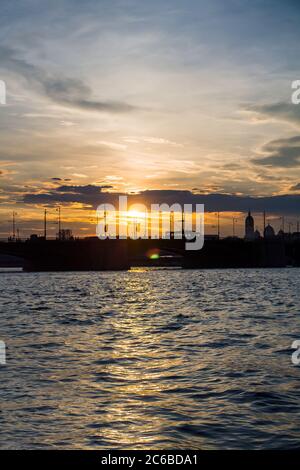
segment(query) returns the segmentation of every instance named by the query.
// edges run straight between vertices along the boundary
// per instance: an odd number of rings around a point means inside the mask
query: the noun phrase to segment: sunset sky
[[[214,194],[214,202],[204,197],[208,210],[224,212],[224,224],[230,226],[233,212],[239,217],[248,207],[260,212],[264,205],[275,221],[283,212],[294,219],[300,211],[300,106],[291,103],[291,83],[300,78],[299,52],[300,36],[300,1],[262,0],[184,0],[108,0],[14,1],[2,0],[0,7],[0,77],[7,85],[7,106],[0,105],[0,237],[8,233],[10,213],[14,210],[18,213],[20,228],[25,233],[38,229],[44,206],[52,208],[61,203],[66,223],[82,233],[89,232],[93,210],[106,192],[141,193],[141,199],[157,198],[171,197],[174,201],[201,199],[202,195]],[[247,196],[267,198],[258,204]]]

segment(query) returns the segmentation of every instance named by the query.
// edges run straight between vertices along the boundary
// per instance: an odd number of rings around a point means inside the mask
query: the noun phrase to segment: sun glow
[[[140,211],[136,210],[132,209],[134,210],[129,209],[128,211],[124,213],[126,218],[129,219],[145,219],[147,217],[147,213],[145,212]]]

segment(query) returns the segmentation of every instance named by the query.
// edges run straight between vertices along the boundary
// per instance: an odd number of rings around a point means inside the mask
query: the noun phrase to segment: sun
[[[145,219],[147,215],[145,212],[142,212],[137,210],[133,210],[129,209],[126,213],[126,217],[129,219]]]

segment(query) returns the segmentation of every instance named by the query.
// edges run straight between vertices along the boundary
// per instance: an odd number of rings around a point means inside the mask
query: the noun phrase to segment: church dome
[[[279,230],[278,235],[279,238],[284,238],[285,236],[284,232],[281,228],[281,230]]]
[[[275,232],[273,228],[270,224],[268,224],[265,229],[264,234],[265,238],[274,238],[275,236]]]

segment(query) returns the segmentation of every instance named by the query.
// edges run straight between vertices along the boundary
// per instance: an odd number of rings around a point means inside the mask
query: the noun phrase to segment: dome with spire
[[[251,214],[251,211],[249,210],[247,218],[245,220],[245,239],[248,240],[253,240],[255,236],[254,225],[254,219]]]
[[[253,222],[254,224],[254,220],[251,214],[251,212],[249,209],[248,214],[248,215],[246,219],[246,223],[252,224]]]

